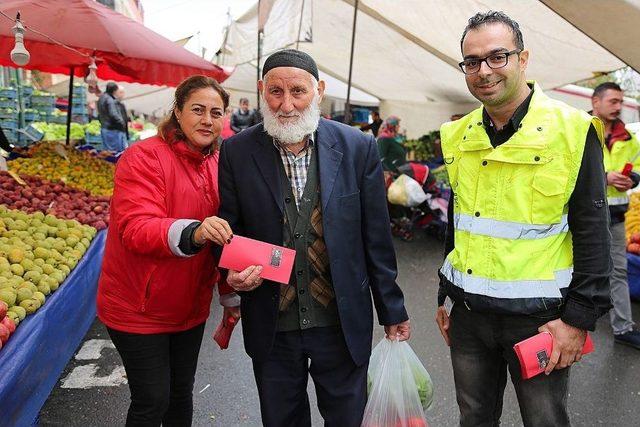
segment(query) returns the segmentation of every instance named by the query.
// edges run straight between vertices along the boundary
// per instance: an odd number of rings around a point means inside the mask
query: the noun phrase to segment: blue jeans
[[[502,410],[503,395],[507,379],[507,369],[516,392],[524,427],[536,427],[549,426],[566,427],[570,425],[567,408],[569,369],[555,370],[548,376],[543,373],[528,380],[522,380],[519,362],[513,348],[514,344],[538,333],[538,327],[559,317],[559,310],[527,316],[515,316],[481,313],[469,310],[463,305],[456,303],[453,307],[449,332],[451,347],[451,355],[457,399],[460,411],[460,427],[499,427]]]
[[[112,130],[101,128],[101,135],[104,147],[107,150],[117,152],[122,152],[127,148],[128,144],[126,133],[122,131],[116,130]]]

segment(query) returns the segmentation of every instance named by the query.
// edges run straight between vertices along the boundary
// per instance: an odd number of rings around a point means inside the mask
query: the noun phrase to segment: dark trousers
[[[455,304],[452,311],[450,329],[451,354],[457,398],[460,411],[460,426],[488,427],[498,426],[502,411],[503,395],[506,384],[508,368],[517,396],[524,426],[569,426],[567,403],[569,369],[555,370],[547,377],[544,373],[528,380],[521,380],[520,365],[513,348],[514,344],[538,333],[538,327],[560,316],[557,310],[537,316],[512,316],[480,313],[468,310],[464,305]]]
[[[157,334],[131,334],[107,328],[110,336],[123,361],[129,384],[131,395],[131,401],[127,416],[126,426],[191,426],[193,411],[193,399],[192,394],[199,352],[204,330],[204,323],[196,327],[179,333]]]
[[[269,427],[311,427],[310,407],[307,391],[307,385],[309,373],[313,379],[318,400],[318,407],[327,427],[360,427],[367,399],[366,385],[367,365],[356,366],[352,360],[339,327],[311,328],[303,331],[281,332],[276,334],[274,346],[266,361],[253,362],[254,372],[259,394],[263,426]]]

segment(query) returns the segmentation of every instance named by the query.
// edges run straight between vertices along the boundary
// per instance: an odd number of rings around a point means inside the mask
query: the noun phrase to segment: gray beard
[[[266,104],[263,113],[263,123],[265,131],[276,140],[285,145],[292,145],[301,142],[306,136],[314,133],[317,129],[320,118],[319,94],[316,94],[310,105],[302,112],[298,112],[299,118],[293,122],[282,124],[277,118],[283,114],[279,112],[274,113]]]

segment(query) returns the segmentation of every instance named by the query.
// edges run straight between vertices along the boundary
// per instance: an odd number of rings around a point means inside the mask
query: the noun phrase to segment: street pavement
[[[40,413],[39,422],[41,426],[123,426],[128,405],[129,394],[118,353],[111,347],[105,328],[96,320],[76,355],[69,363]],[[449,354],[433,319],[438,285],[436,272],[442,260],[442,244],[431,237],[419,235],[413,242],[396,241],[399,270],[399,282],[405,294],[406,304],[412,321],[412,336],[410,344],[429,372],[433,380],[435,391],[434,403],[426,415],[431,427],[457,425],[458,415]],[[640,351],[614,343],[607,317],[603,317],[592,337],[597,350],[572,368],[569,405],[573,426],[594,426],[601,425],[623,427],[640,425]],[[250,361],[243,348],[240,325],[234,333],[229,349],[220,351],[210,337],[221,317],[222,309],[214,302],[201,350],[194,390],[194,426],[260,426],[259,404]],[[508,383],[505,398],[502,420],[503,426],[518,426],[522,424],[513,387]],[[322,420],[316,408],[312,380],[309,387],[313,411],[313,426],[322,426]],[[383,337],[382,326],[375,329],[374,344]],[[634,303],[634,317],[640,320],[640,304]]]

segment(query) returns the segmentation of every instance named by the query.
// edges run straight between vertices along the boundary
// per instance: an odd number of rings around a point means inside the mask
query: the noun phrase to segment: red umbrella
[[[100,79],[160,85],[176,86],[189,75],[204,74],[222,82],[230,75],[230,71],[209,62],[147,28],[143,25],[92,0],[1,0],[0,11],[13,18],[20,11],[22,23],[27,27],[25,34],[25,45],[31,56],[30,62],[24,68],[56,73],[68,74],[73,66],[74,75],[83,77],[87,74],[90,58],[57,44],[53,40],[29,30],[35,30],[82,53],[95,56],[98,67],[97,74]],[[10,53],[14,46],[13,23],[0,15],[0,65],[15,66],[10,60]]]

